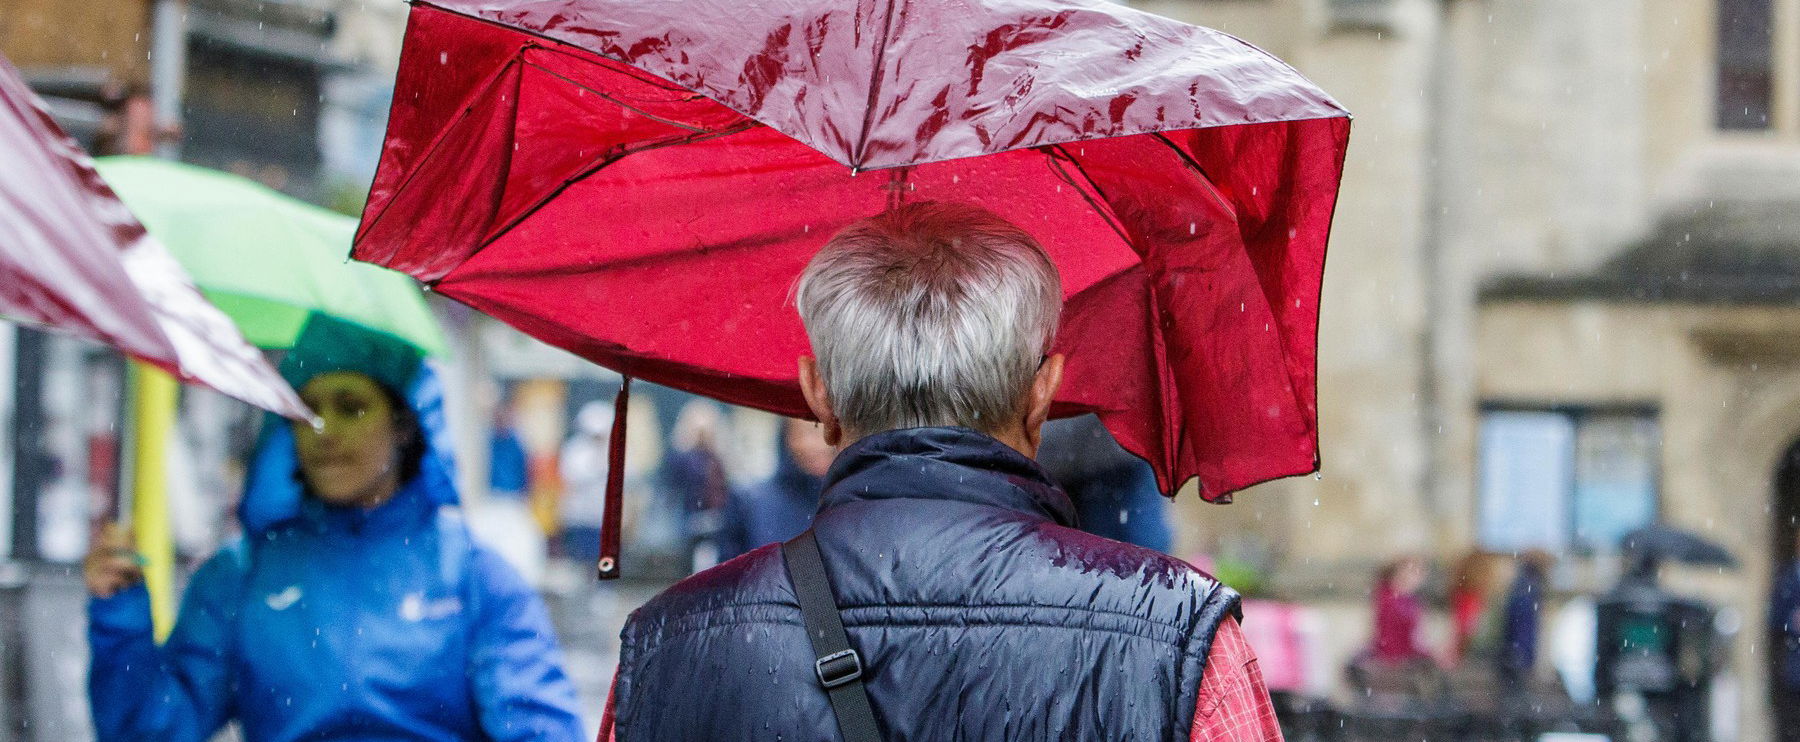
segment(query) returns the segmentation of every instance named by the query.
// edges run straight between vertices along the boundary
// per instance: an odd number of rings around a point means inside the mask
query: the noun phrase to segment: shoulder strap
[[[863,680],[864,668],[860,654],[850,646],[813,531],[809,530],[782,545],[783,558],[801,608],[807,633],[816,658],[814,663],[815,675],[828,694],[844,742],[878,742],[882,739]]]

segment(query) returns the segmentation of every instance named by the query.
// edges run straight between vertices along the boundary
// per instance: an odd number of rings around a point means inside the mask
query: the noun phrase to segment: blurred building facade
[[[1800,505],[1800,215],[1800,4],[1790,0],[1241,0],[1161,0],[1136,6],[1232,32],[1292,62],[1357,114],[1328,265],[1319,350],[1323,477],[1265,484],[1222,509],[1178,502],[1188,548],[1260,555],[1278,592],[1299,599],[1357,605],[1377,560],[1411,551],[1448,563],[1466,550],[1548,549],[1564,558],[1558,586],[1569,592],[1602,590],[1615,573],[1618,536],[1650,521],[1686,527],[1728,544],[1745,565],[1738,571],[1674,574],[1678,588],[1709,597],[1742,620],[1733,647],[1743,739],[1766,739],[1764,603],[1771,570],[1791,559]],[[1340,642],[1363,641],[1348,628]]]

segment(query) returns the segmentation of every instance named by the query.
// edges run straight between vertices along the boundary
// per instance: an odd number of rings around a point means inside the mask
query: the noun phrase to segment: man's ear
[[[1052,403],[1062,382],[1065,358],[1064,354],[1054,354],[1046,357],[1036,373],[1031,388],[1024,422],[1024,433],[1026,441],[1034,453],[1041,443],[1041,428],[1048,418]]]
[[[801,392],[809,408],[822,425],[822,431],[826,444],[835,447],[840,446],[843,438],[843,430],[830,405],[827,389],[824,380],[818,371],[817,362],[814,357],[802,355],[798,359],[798,379]]]

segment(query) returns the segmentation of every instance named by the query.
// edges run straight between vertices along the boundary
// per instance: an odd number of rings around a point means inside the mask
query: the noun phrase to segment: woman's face
[[[372,507],[388,499],[398,489],[400,443],[389,398],[372,378],[357,372],[331,372],[312,378],[300,391],[301,398],[324,422],[321,430],[300,422],[293,426],[301,472],[313,495],[330,505]]]

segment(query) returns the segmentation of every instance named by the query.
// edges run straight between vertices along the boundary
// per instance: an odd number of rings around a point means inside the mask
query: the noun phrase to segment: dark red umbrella
[[[1125,447],[1151,461],[1166,492],[1197,475],[1201,496],[1216,501],[1249,484],[1316,469],[1315,334],[1325,248],[1349,130],[1348,113],[1283,62],[1232,37],[1098,0],[758,0],[734,3],[668,0],[446,0],[413,7],[383,156],[355,247],[354,257],[407,271],[445,294],[629,376],[789,415],[804,415],[793,359],[810,350],[787,294],[802,266],[837,228],[902,200],[925,199],[977,203],[1027,228],[1048,248],[1062,273],[1068,306],[1057,347],[1070,356],[1058,413],[1096,412]]]
[[[247,343],[228,317],[205,300],[179,264],[146,231],[98,176],[88,155],[58,127],[9,62],[0,57],[0,314],[101,341],[186,380],[203,384],[247,402],[296,419],[311,419],[311,413],[256,349]]]

